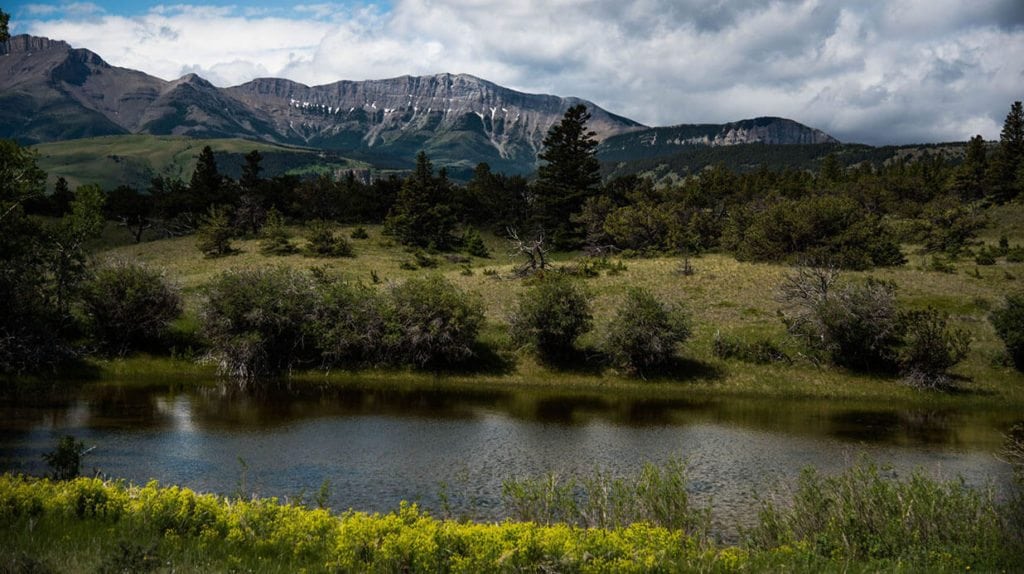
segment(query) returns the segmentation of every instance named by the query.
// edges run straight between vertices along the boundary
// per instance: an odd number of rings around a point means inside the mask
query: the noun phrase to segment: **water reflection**
[[[402,500],[416,500],[437,509],[439,484],[448,483],[456,511],[479,518],[500,518],[501,482],[504,478],[545,473],[582,474],[601,468],[619,476],[636,472],[643,463],[682,458],[688,462],[693,489],[698,498],[713,500],[716,526],[724,533],[753,515],[756,497],[791,482],[803,467],[811,465],[838,472],[862,452],[906,474],[918,466],[945,479],[960,475],[970,484],[1009,484],[1010,469],[994,455],[1002,445],[1002,433],[1019,414],[1011,410],[900,409],[831,402],[757,399],[658,399],[481,389],[438,390],[364,386],[293,385],[251,393],[226,385],[197,386],[182,390],[169,385],[102,384],[38,398],[0,397],[0,469],[41,474],[44,470],[41,457],[62,434],[72,434],[96,447],[86,465],[139,483],[152,479],[223,493],[235,492],[244,472],[247,489],[275,497],[315,492],[326,479],[332,483],[332,507],[390,511]]]

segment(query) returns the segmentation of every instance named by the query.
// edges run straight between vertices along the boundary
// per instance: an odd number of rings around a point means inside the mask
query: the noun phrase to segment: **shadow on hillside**
[[[655,382],[662,382],[666,383],[679,382],[713,381],[725,378],[726,372],[720,367],[697,360],[684,357],[673,357],[667,364],[638,373],[636,377]]]

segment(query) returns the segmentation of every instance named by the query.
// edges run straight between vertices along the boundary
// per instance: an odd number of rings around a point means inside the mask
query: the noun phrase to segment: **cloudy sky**
[[[472,74],[521,91],[582,97],[612,111],[649,125],[730,121],[764,115],[784,116],[822,129],[844,141],[883,144],[964,140],[977,133],[994,140],[1012,101],[1024,99],[1024,0],[777,0],[403,0],[302,4],[214,1],[185,5],[140,1],[80,2],[0,0],[0,8],[12,15],[11,32],[47,36],[98,52],[108,62],[171,80],[192,71],[223,87],[263,76],[284,77],[307,84],[448,72]]]

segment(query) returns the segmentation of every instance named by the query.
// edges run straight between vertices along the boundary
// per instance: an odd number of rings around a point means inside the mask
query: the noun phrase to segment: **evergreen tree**
[[[220,196],[225,179],[220,175],[213,152],[210,146],[204,146],[198,158],[196,167],[191,178],[189,187],[192,195],[199,201],[209,205],[220,203]]]
[[[59,177],[55,184],[54,191],[50,198],[51,210],[53,215],[58,216],[62,216],[70,211],[70,206],[74,198],[74,194],[69,188],[68,183],[64,177]]]
[[[433,168],[425,153],[421,151],[418,155],[414,173],[404,181],[395,206],[385,222],[386,229],[404,244],[422,247],[433,246],[440,249],[448,249],[453,242],[452,232],[456,222],[451,205],[451,190],[444,169],[436,178],[433,174]]]
[[[212,206],[204,218],[197,231],[197,248],[208,257],[218,257],[228,255],[234,252],[230,242],[234,232],[227,214],[223,208]]]
[[[283,217],[276,208],[271,208],[267,213],[266,221],[262,229],[262,238],[259,247],[261,253],[265,255],[286,255],[294,253],[298,250],[291,241],[291,235],[286,228]]]
[[[997,201],[1007,201],[1018,195],[1021,190],[1019,183],[1019,172],[1024,166],[1024,108],[1021,101],[1015,101],[1006,117],[1000,136],[1000,145],[990,165],[989,176],[989,184],[992,189],[992,193]]]
[[[260,177],[262,156],[259,151],[254,149],[244,157],[245,163],[243,166],[239,184],[244,192],[249,193],[256,193],[263,181]]]
[[[985,193],[986,187],[985,182],[988,163],[985,141],[981,135],[977,135],[969,140],[966,149],[965,161],[954,173],[950,183],[950,191],[958,195],[961,200],[968,201],[981,198]]]
[[[569,107],[560,123],[550,129],[543,143],[544,149],[538,156],[544,163],[538,168],[538,177],[534,190],[533,221],[550,238],[552,245],[558,248],[575,248],[581,244],[584,233],[582,227],[572,221],[572,216],[581,210],[587,198],[595,195],[600,181],[600,164],[596,158],[597,143],[594,132],[588,131],[586,123],[591,117],[584,104]]]
[[[9,21],[10,15],[0,10],[0,42],[6,42],[9,38]]]
[[[139,243],[145,230],[151,228],[153,224],[152,219],[154,208],[154,196],[147,194],[141,194],[133,188],[123,185],[110,192],[107,196],[106,213],[109,218],[117,220],[131,233],[136,243]]]

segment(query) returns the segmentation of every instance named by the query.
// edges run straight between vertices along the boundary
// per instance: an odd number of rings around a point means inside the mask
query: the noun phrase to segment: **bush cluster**
[[[472,355],[477,333],[483,320],[483,308],[477,297],[463,292],[440,276],[411,279],[401,284],[390,285],[382,292],[361,285],[345,283],[321,272],[311,274],[286,268],[275,268],[225,272],[208,287],[202,312],[203,330],[210,346],[210,353],[223,374],[242,379],[283,372],[300,365],[351,366],[361,364],[409,365],[422,366],[456,363]]]
[[[1011,359],[1018,370],[1024,371],[1024,293],[1017,293],[1007,296],[1003,305],[991,313],[990,320],[997,334],[1002,340]]]
[[[88,325],[94,337],[107,351],[122,355],[132,349],[164,337],[172,321],[178,318],[183,310],[180,294],[165,278],[163,274],[140,264],[123,260],[114,260],[98,267],[82,286],[81,298]]]
[[[688,316],[677,306],[662,305],[647,289],[635,288],[630,290],[608,328],[605,336],[604,347],[614,364],[628,372],[640,374],[665,365],[674,357],[677,346],[686,340],[691,332]]]
[[[532,348],[542,360],[553,360],[572,354],[577,339],[592,328],[591,295],[582,285],[570,278],[558,273],[545,273],[536,277],[534,285],[519,297],[517,309],[510,318],[510,329],[513,339],[518,343]]]
[[[733,218],[733,224],[725,243],[736,252],[737,259],[758,261],[811,261],[828,262],[845,269],[868,269],[875,266],[891,266],[904,264],[905,260],[895,239],[878,217],[870,213],[851,198],[823,195],[796,199],[784,199],[762,208],[751,206],[740,210]]]
[[[948,383],[947,371],[965,357],[971,340],[965,331],[950,328],[947,317],[934,309],[920,310],[903,310],[897,305],[895,284],[870,278],[861,283],[839,282],[839,273],[833,269],[801,267],[785,281],[780,291],[780,298],[784,306],[783,319],[790,334],[801,340],[812,353],[837,365],[855,370],[873,372],[900,372],[912,383],[918,386],[937,387]]]

